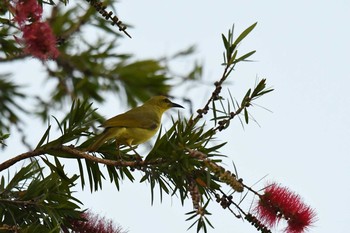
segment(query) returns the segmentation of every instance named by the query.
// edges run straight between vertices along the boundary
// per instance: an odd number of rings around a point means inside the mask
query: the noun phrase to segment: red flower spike
[[[124,232],[120,227],[116,226],[112,220],[106,220],[103,216],[102,218],[97,215],[92,213],[88,211],[84,213],[80,216],[86,221],[74,220],[71,222],[72,232],[79,233],[93,232],[104,233],[122,233]]]
[[[282,187],[275,183],[271,183],[273,184],[267,186],[256,207],[257,216],[260,221],[271,227],[277,224],[282,218],[286,219],[288,225],[285,230],[286,233],[301,233],[305,231],[315,220],[315,213],[310,207],[303,203],[299,195],[292,192],[286,187]]]
[[[316,215],[315,213],[311,208],[304,205],[297,213],[298,217],[291,217],[288,221],[288,226],[285,230],[286,233],[297,233],[304,232],[315,220]]]
[[[18,23],[20,28],[23,33],[23,38],[21,39],[16,38],[17,41],[25,45],[24,52],[40,59],[44,61],[48,59],[54,59],[58,57],[59,53],[58,49],[56,47],[56,39],[53,34],[52,30],[47,22],[40,22],[42,16],[43,8],[39,5],[37,0],[14,0],[15,6],[15,14],[14,21]]]
[[[34,22],[40,20],[43,11],[42,7],[38,4],[37,0],[15,0],[15,6],[16,14],[14,18],[14,19],[19,25],[23,25],[26,21],[29,21]]]
[[[58,57],[59,53],[56,47],[56,39],[50,27],[47,22],[36,22],[31,24],[23,26],[23,38],[20,42],[24,43],[25,47],[24,52],[32,55],[42,60],[46,60],[50,58],[54,59]]]

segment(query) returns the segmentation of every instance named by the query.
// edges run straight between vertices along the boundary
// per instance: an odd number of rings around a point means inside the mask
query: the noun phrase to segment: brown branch
[[[155,164],[155,162],[152,163],[147,161],[130,161],[116,160],[104,159],[97,157],[91,155],[87,153],[74,148],[75,147],[69,146],[63,146],[55,150],[71,154],[72,155],[76,157],[82,158],[98,163],[104,164],[110,166],[120,166],[127,167],[125,166],[133,167],[144,166],[152,164]]]
[[[95,8],[98,13],[102,15],[106,20],[108,20],[112,21],[111,24],[112,26],[116,26],[115,25],[119,28],[119,31],[121,31],[125,33],[130,39],[131,37],[126,30],[127,28],[117,16],[113,15],[113,13],[112,11],[108,11],[106,10],[107,6],[106,6],[101,2],[97,0],[86,0],[89,4]]]
[[[5,224],[4,225],[0,225],[0,231],[13,232],[20,232],[18,231],[22,228],[16,226],[12,226]]]
[[[60,152],[67,153],[71,155],[76,158],[81,158],[86,159],[90,161],[103,164],[109,166],[133,167],[143,167],[149,165],[163,163],[159,160],[151,162],[147,161],[129,161],[117,160],[103,159],[89,154],[80,150],[76,149],[72,146],[59,146],[57,147],[49,147],[36,149],[32,151],[21,154],[10,159],[0,164],[0,172],[8,168],[18,162],[22,160],[46,154],[50,155],[50,151]]]
[[[23,153],[8,160],[0,164],[0,171],[2,171],[8,168],[18,162],[25,159],[30,158],[41,155],[45,154],[45,150],[41,149],[38,149],[31,151],[24,153]]]
[[[225,119],[218,121],[218,126],[215,127],[214,130],[215,131],[219,130],[220,131],[224,130],[229,122],[230,121],[235,117],[240,114],[246,108],[247,108],[247,105],[243,105],[238,108],[238,109],[233,112],[230,112],[230,113],[227,119]],[[249,103],[248,107],[249,105],[250,107],[250,103],[251,99],[249,97],[246,102]]]
[[[35,201],[31,200],[26,201],[14,200],[0,199],[1,204],[2,203],[10,204],[23,205],[21,206],[33,205],[38,204]]]
[[[223,72],[222,76],[219,81],[217,81],[214,83],[215,87],[214,91],[213,91],[211,96],[208,100],[204,107],[202,109],[198,109],[197,112],[198,113],[196,117],[194,118],[192,122],[194,122],[198,120],[203,117],[203,115],[207,114],[208,110],[209,110],[209,106],[211,102],[219,99],[220,98],[219,95],[221,91],[223,82],[227,79],[228,76],[234,68],[235,64],[232,65],[228,64],[227,64]]]
[[[243,192],[244,188],[242,181],[242,179],[238,179],[235,174],[232,173],[216,163],[210,159],[209,159],[207,155],[199,151],[190,149],[186,149],[189,151],[189,156],[196,158],[203,161],[203,166],[209,169],[214,175],[218,177],[220,181],[227,184],[228,185],[233,189],[238,192]]]

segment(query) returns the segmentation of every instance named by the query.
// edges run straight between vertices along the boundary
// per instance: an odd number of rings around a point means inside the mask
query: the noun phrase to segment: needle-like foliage
[[[0,74],[0,145],[5,146],[13,126],[22,121],[21,115],[38,116],[48,125],[35,145],[28,144],[25,130],[20,130],[25,144],[29,150],[0,163],[0,172],[6,171],[20,161],[27,161],[16,173],[2,174],[0,182],[0,231],[27,232],[68,232],[76,229],[77,225],[95,227],[94,222],[83,223],[85,215],[83,204],[73,196],[72,188],[80,182],[83,192],[87,185],[91,192],[103,191],[105,182],[113,183],[117,190],[121,189],[124,180],[135,181],[135,185],[149,184],[152,204],[158,191],[161,199],[165,196],[177,196],[181,204],[190,201],[194,208],[186,213],[190,228],[206,232],[215,225],[210,220],[210,203],[217,203],[236,217],[245,219],[262,232],[270,232],[266,224],[241,206],[248,193],[264,200],[269,200],[266,193],[262,195],[244,183],[237,173],[237,167],[227,167],[223,160],[228,158],[221,152],[228,142],[221,138],[220,131],[229,130],[232,121],[240,121],[243,126],[255,120],[251,109],[259,98],[272,91],[267,85],[266,79],[261,79],[242,96],[233,96],[222,92],[222,88],[240,63],[248,61],[256,51],[242,52],[238,50],[240,44],[257,27],[255,23],[236,36],[232,28],[222,39],[224,47],[223,71],[214,84],[212,93],[202,93],[207,99],[203,107],[188,116],[179,115],[172,118],[172,124],[167,130],[161,129],[151,150],[140,154],[128,146],[119,147],[114,140],[107,141],[93,153],[88,151],[98,126],[104,119],[95,107],[105,102],[108,95],[115,94],[129,106],[133,107],[155,95],[170,95],[177,88],[183,85],[198,83],[202,74],[202,67],[197,61],[187,74],[178,75],[169,68],[172,61],[193,54],[194,47],[183,50],[168,58],[139,60],[118,50],[119,37],[130,35],[125,25],[114,14],[113,1],[88,1],[69,5],[67,0],[55,1],[34,1],[36,7],[29,7],[24,0],[17,1],[4,1],[0,2],[0,63],[27,59],[28,55],[18,42],[10,35],[20,33],[21,29],[40,19],[46,26],[50,26],[56,38],[59,55],[42,64],[46,75],[46,81],[52,86],[45,93],[23,93],[18,85],[4,74]],[[45,24],[41,12],[34,12],[44,4],[52,5]],[[306,223],[297,228],[291,212],[285,216],[294,230],[307,228]],[[30,98],[32,107],[24,109],[20,103],[26,97]],[[97,223],[99,229],[111,229],[102,222]],[[187,97],[174,95],[179,99],[192,103]],[[67,163],[75,169],[73,174],[65,167]],[[90,37],[83,33],[85,29],[95,34]],[[5,18],[9,14],[15,17],[15,21]],[[293,211],[298,211],[298,205],[294,204]],[[266,210],[260,207],[259,215]],[[16,13],[16,7],[24,10]],[[134,175],[137,170],[141,177]]]

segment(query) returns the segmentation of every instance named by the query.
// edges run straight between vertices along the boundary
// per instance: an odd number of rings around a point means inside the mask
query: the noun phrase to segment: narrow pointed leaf
[[[43,136],[40,140],[36,147],[36,149],[42,146],[46,139],[48,138],[51,127],[51,125],[49,125],[49,126],[45,132]]]
[[[227,39],[224,34],[222,34],[222,38],[223,40],[224,46],[227,52],[229,49],[230,45]]]
[[[246,124],[250,123],[249,122],[249,117],[248,113],[247,108],[244,108],[244,115]]]
[[[82,189],[84,189],[85,183],[84,172],[83,167],[81,161],[81,159],[77,159],[79,169],[81,181]]]
[[[249,52],[242,56],[236,59],[234,62],[237,63],[241,61],[246,61],[246,59],[253,55],[256,51],[256,50]]]
[[[255,23],[254,24],[250,26],[241,33],[238,37],[233,44],[238,45],[250,32],[254,29],[257,24],[257,22]]]

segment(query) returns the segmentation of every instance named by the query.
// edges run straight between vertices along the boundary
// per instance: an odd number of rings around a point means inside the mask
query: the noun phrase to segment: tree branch
[[[87,153],[74,148],[73,146],[60,146],[56,147],[45,147],[47,148],[42,147],[16,156],[0,164],[0,172],[8,168],[18,162],[22,160],[42,155],[47,154],[51,155],[50,152],[51,151],[67,153],[71,155],[76,158],[81,158],[86,159],[93,162],[104,164],[108,166],[112,166],[133,167],[143,167],[149,165],[163,163],[160,160],[151,162],[147,161],[130,161],[116,160],[104,159],[91,155]]]
[[[17,232],[21,229],[20,228],[16,226],[12,226],[5,224],[0,226],[0,231],[6,231],[13,232]]]
[[[0,199],[0,203],[5,203],[19,205],[25,206],[29,205],[33,205],[38,204],[35,201],[31,200],[26,201],[16,200]]]
[[[79,158],[83,158],[94,162],[104,164],[110,166],[120,166],[127,167],[125,166],[133,167],[144,166],[152,164],[159,163],[160,162],[133,161],[113,160],[108,159],[104,159],[97,157],[91,155],[85,152],[78,150],[71,146],[63,146],[59,148],[57,148],[57,151],[61,151],[72,155]]]
[[[193,120],[194,123],[196,121],[203,117],[203,114],[205,114],[208,112],[210,103],[213,101],[218,99],[221,91],[223,82],[226,80],[229,74],[235,66],[235,64],[231,65],[232,64],[227,64],[223,72],[222,76],[219,81],[218,81],[214,83],[215,87],[214,91],[213,91],[211,96],[208,100],[204,107],[202,109],[198,109],[197,111],[197,115]]]
[[[6,161],[0,164],[0,171],[2,171],[8,168],[18,162],[25,159],[34,157],[36,156],[45,154],[45,150],[44,150],[40,148],[38,149],[24,153],[21,154]]]

